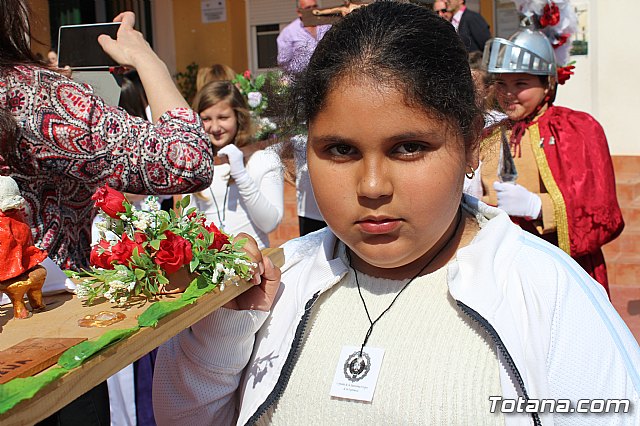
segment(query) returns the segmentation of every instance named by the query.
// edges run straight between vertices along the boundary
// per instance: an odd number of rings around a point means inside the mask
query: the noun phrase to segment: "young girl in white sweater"
[[[206,132],[210,138],[217,156],[212,185],[204,191],[192,195],[190,207],[194,206],[206,213],[209,223],[213,223],[224,232],[235,235],[244,232],[254,237],[261,249],[269,246],[268,233],[274,230],[282,220],[284,210],[283,187],[283,168],[278,155],[271,149],[259,149],[252,137],[252,124],[246,100],[230,81],[214,81],[205,85],[197,94],[193,102],[194,108],[200,115]]]
[[[281,279],[273,276],[169,341],[159,351],[154,384],[154,408],[159,424],[394,425],[421,424],[471,425],[614,424],[637,425],[640,420],[640,349],[601,288],[566,253],[513,225],[506,213],[462,195],[463,181],[478,166],[477,133],[482,126],[464,46],[450,24],[421,7],[403,2],[379,1],[351,13],[334,26],[321,41],[296,87],[300,122],[308,123],[307,161],[314,193],[328,228],[286,243]],[[563,399],[578,407],[579,399],[627,399],[629,411],[591,416],[584,413],[560,414],[539,404],[541,399]]]

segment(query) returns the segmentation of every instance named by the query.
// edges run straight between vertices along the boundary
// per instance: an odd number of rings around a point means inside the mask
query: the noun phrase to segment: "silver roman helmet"
[[[536,75],[546,75],[555,79],[557,74],[554,50],[547,37],[540,31],[524,28],[511,36],[508,40],[503,38],[492,38],[486,42],[483,55],[483,67],[490,73],[524,73]]]

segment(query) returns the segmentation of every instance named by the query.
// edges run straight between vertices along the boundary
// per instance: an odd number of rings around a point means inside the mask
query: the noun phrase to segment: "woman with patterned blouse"
[[[10,123],[13,128],[4,125],[0,137],[0,173],[11,175],[18,184],[26,203],[26,218],[30,224],[36,245],[48,251],[50,257],[63,268],[78,269],[88,267],[91,238],[91,227],[94,211],[91,196],[97,187],[106,183],[118,190],[144,194],[169,194],[199,191],[210,186],[213,174],[213,151],[198,115],[191,110],[176,88],[165,65],[152,50],[141,34],[133,29],[135,18],[132,12],[121,13],[115,20],[121,24],[115,40],[103,34],[98,40],[105,51],[120,64],[137,70],[147,93],[150,106],[155,115],[153,124],[142,118],[131,116],[122,109],[109,106],[87,86],[75,82],[36,59],[30,49],[29,11],[25,0],[1,0],[0,8],[0,123]],[[99,425],[110,424],[106,381],[43,421],[40,425]]]
[[[154,117],[154,123],[127,114],[124,110],[107,105],[89,86],[77,83],[38,62],[30,51],[27,7],[24,0],[3,0],[0,9],[2,30],[0,37],[0,108],[10,113],[17,121],[19,132],[15,142],[2,148],[0,164],[17,182],[26,201],[26,216],[32,225],[36,244],[49,252],[49,256],[63,268],[78,269],[88,266],[91,237],[91,221],[94,214],[91,195],[98,186],[107,183],[118,190],[146,194],[169,194],[195,192],[209,187],[213,174],[213,157],[212,148],[198,115],[192,111],[175,86],[165,65],[152,50],[139,32],[133,29],[135,18],[132,12],[121,13],[114,21],[121,22],[116,41],[103,34],[98,40],[103,49],[119,63],[137,70],[145,88]]]

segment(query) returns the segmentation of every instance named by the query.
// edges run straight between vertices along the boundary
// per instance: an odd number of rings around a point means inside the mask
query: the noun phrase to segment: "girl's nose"
[[[215,120],[210,120],[205,127],[205,131],[210,134],[213,134],[219,132],[220,128],[219,123]]]
[[[357,191],[359,196],[374,199],[378,199],[383,197],[390,196],[393,192],[393,186],[390,175],[385,170],[383,162],[375,160],[363,160],[362,161]]]

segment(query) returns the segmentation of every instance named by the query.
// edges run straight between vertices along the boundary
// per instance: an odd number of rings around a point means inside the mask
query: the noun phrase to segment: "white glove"
[[[227,156],[230,166],[230,174],[236,181],[247,174],[244,163],[244,154],[236,145],[232,144],[228,144],[219,150],[217,156],[221,157],[223,156]]]
[[[511,216],[515,216],[524,217],[532,219],[538,219],[541,213],[542,201],[538,195],[529,191],[523,186],[513,183],[494,182],[493,186],[497,194],[498,203],[498,207],[503,210]]]

